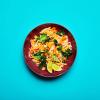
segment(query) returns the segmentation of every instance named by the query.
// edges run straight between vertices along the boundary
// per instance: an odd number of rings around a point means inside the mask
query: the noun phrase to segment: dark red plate
[[[60,25],[52,23],[46,23],[48,24],[43,24],[38,26],[35,28],[30,32],[25,40],[24,44],[24,48],[22,49],[24,49],[24,53],[25,61],[28,66],[32,71],[40,76],[47,77],[56,77],[62,75],[64,73],[70,68],[74,61],[76,56],[76,50],[77,52],[76,44],[75,40],[72,35],[71,32],[70,32],[64,27]],[[71,42],[72,48],[72,55],[68,58],[67,65],[64,66],[62,71],[56,71],[52,73],[50,73],[46,70],[42,71],[44,70],[39,69],[37,65],[34,63],[33,62],[31,58],[30,58],[28,54],[29,50],[30,46],[31,48],[30,39],[33,39],[35,35],[39,35],[39,32],[43,29],[49,27],[55,27],[59,30],[63,30],[66,34],[67,32],[69,42]]]

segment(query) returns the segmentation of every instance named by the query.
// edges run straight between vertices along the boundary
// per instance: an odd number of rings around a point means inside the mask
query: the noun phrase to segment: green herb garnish
[[[40,52],[38,52],[32,56],[35,56],[33,57],[41,61],[41,63],[39,65],[40,68],[44,67],[42,66],[46,67],[46,58],[47,57],[43,56],[43,52],[38,51]]]
[[[46,67],[47,66],[46,61],[46,57],[45,56],[41,56],[41,60],[40,58],[41,62],[39,65],[39,68]]]
[[[72,51],[69,49],[68,48],[65,52],[61,51],[62,55],[67,58],[72,55]]]
[[[63,31],[58,31],[56,34],[61,36],[65,34],[65,32]]]
[[[56,39],[53,40],[55,45],[56,47],[58,45],[58,41]]]
[[[52,59],[53,57],[53,61],[58,62],[59,62],[59,60],[55,54],[53,54]]]
[[[32,55],[37,59],[40,60],[41,58],[42,51],[41,53],[40,51]]]
[[[62,51],[62,46],[60,44],[57,48],[58,51]]]
[[[40,41],[38,42],[44,42],[42,43],[47,42],[50,40],[49,36],[46,36],[48,35],[44,33],[42,34],[36,39]]]

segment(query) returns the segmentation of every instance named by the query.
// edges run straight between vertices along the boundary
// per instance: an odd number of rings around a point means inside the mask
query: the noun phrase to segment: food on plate
[[[63,70],[63,66],[67,64],[68,63],[66,63],[68,59],[72,54],[72,46],[70,41],[69,43],[67,32],[66,34],[63,30],[59,30],[55,27],[48,27],[43,29],[42,29],[39,34],[40,35],[35,35],[33,39],[30,40],[31,46],[29,52],[29,56],[32,60],[32,61],[36,63],[41,70],[45,70],[49,72],[50,73],[52,73],[56,71],[60,71]]]

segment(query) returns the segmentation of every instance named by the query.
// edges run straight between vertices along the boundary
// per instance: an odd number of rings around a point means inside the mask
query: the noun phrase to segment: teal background
[[[56,100],[100,100],[100,1],[98,0],[0,0],[0,100]],[[37,26],[44,23],[49,23],[47,22],[52,23],[51,22],[55,23],[60,24],[68,28],[72,33],[75,38],[77,43],[77,47],[78,51],[76,59],[73,65],[69,71],[67,73],[60,77],[56,79],[52,80],[47,80],[41,79],[37,77],[28,70],[27,67],[24,62],[23,53],[23,44],[26,37],[31,30]]]

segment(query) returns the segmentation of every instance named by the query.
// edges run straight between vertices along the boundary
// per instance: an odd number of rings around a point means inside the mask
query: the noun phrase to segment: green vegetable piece
[[[60,44],[57,49],[59,51],[63,50],[62,49],[62,46]]]
[[[40,60],[41,58],[41,54],[43,53],[39,51],[38,53],[32,55],[37,59]]]
[[[42,68],[43,66],[46,67],[47,66],[46,63],[46,57],[41,55],[40,59],[38,59],[42,62],[39,64],[39,68]]]
[[[39,68],[46,67],[47,66],[46,61],[46,57],[45,56],[41,56],[41,60],[40,58],[41,62],[39,65]]]
[[[39,41],[45,43],[43,42],[48,42],[50,40],[49,36],[46,36],[48,35],[44,33],[39,36],[41,37],[38,37],[38,39]]]
[[[61,52],[63,56],[67,58],[72,55],[72,51],[69,49],[67,49],[64,53],[63,51]]]
[[[44,52],[38,51],[40,52],[38,52],[35,54],[33,54],[34,58],[37,58],[35,59],[40,60],[41,64],[40,62],[39,67],[40,68],[44,67],[42,66],[46,67],[47,66],[46,63],[46,57],[44,56],[43,55]]]
[[[68,54],[67,52],[62,52],[64,51],[61,52],[63,56],[67,58]]]
[[[56,39],[53,40],[55,45],[56,47],[58,45],[58,41]]]
[[[40,41],[45,41],[47,39],[47,35],[45,34],[41,34],[40,37]]]
[[[65,34],[65,32],[64,31],[60,31],[56,33],[56,34],[61,36]]]
[[[67,51],[69,57],[70,56],[72,55],[72,51],[69,49],[67,49],[66,53]]]
[[[45,56],[41,56],[41,60],[40,58],[41,62],[45,62],[46,61],[46,57]]]
[[[59,60],[55,54],[53,54],[52,59],[53,57],[53,61],[59,62]]]
[[[39,68],[46,67],[47,66],[46,62],[42,62],[39,64]]]

